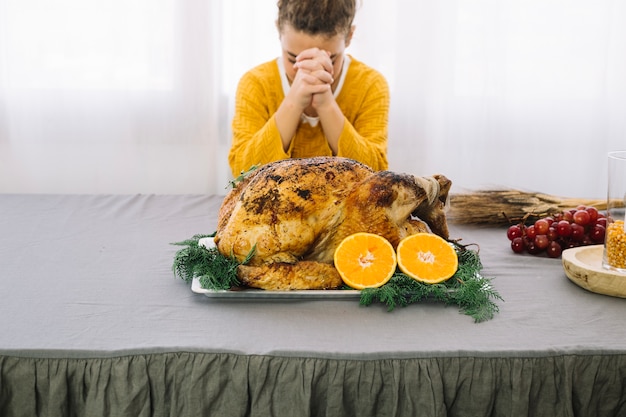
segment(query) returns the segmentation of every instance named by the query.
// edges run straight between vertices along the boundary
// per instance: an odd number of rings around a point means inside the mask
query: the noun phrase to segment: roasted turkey
[[[271,290],[330,289],[342,286],[341,278],[333,266],[334,250],[344,238],[356,232],[369,232],[385,236],[395,248],[403,237],[420,232],[431,232],[448,239],[448,230],[444,210],[451,184],[445,176],[420,177],[388,171],[374,171],[365,165],[351,159],[336,157],[315,157],[300,159],[287,159],[265,165],[254,171],[227,194],[219,211],[215,242],[220,254],[235,257],[242,262],[254,247],[254,255],[246,265],[240,265],[237,272],[240,280],[246,286]]]

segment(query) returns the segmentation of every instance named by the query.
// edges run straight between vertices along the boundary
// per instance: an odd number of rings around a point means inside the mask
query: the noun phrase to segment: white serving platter
[[[285,300],[290,299],[311,299],[326,300],[349,299],[359,299],[361,294],[360,290],[302,290],[280,291],[271,291],[256,289],[215,290],[202,288],[198,278],[192,280],[191,290],[195,293],[202,294],[210,298],[237,299],[261,299],[274,300],[281,299]]]

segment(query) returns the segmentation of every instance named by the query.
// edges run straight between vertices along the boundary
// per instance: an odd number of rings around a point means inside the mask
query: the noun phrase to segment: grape
[[[511,242],[511,247],[514,253],[520,253],[524,251],[525,249],[525,245],[524,241],[522,237],[515,237]]]
[[[565,220],[572,224],[573,221],[573,212],[571,211],[564,211],[563,214],[563,220]]]
[[[512,225],[507,229],[507,235],[513,252],[520,254],[525,252],[532,255],[545,256],[552,258],[559,258],[564,250],[581,246],[600,244],[605,240],[607,220],[605,213],[601,212],[595,207],[591,206],[580,205],[576,207],[542,217],[527,225],[523,222]]]
[[[566,220],[562,220],[558,222],[557,227],[557,233],[562,237],[569,237],[571,234],[571,223]]]
[[[584,239],[585,231],[584,227],[581,225],[577,223],[573,223],[571,226],[571,233],[570,237],[573,241],[580,242]]]
[[[595,224],[591,230],[589,234],[590,237],[593,242],[598,243],[603,243],[605,238],[605,231],[606,231],[605,227],[597,223]]]
[[[530,240],[526,245],[526,249],[528,253],[534,255],[539,254],[542,250],[536,244],[534,240]]]
[[[593,240],[591,239],[589,235],[585,234],[580,242],[580,246],[586,246],[594,244]]]
[[[552,258],[557,258],[561,256],[562,250],[562,248],[560,244],[555,241],[551,241],[549,245],[546,250],[547,255]]]
[[[507,232],[507,236],[509,240],[513,241],[515,238],[523,236],[522,235],[522,228],[518,225],[513,225],[511,226],[510,226]]]
[[[573,215],[574,222],[582,226],[585,226],[590,223],[591,219],[591,217],[588,211],[586,210],[577,210]]]
[[[547,219],[543,218],[545,219],[540,219],[535,222],[534,225],[535,230],[537,235],[543,235],[547,234],[550,224]]]
[[[551,226],[550,226],[547,233],[547,236],[550,241],[554,241],[558,239],[559,235],[556,228]]]
[[[597,209],[594,207],[587,207],[586,210],[589,213],[590,217],[590,223],[592,224],[596,222],[599,217],[599,213]]]
[[[538,234],[535,238],[535,245],[536,245],[538,249],[543,250],[547,248],[550,242],[546,234]]]

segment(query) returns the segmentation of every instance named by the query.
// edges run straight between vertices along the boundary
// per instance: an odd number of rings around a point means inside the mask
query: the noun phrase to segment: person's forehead
[[[319,35],[313,35],[297,31],[287,26],[284,29],[281,34],[281,40],[282,48],[290,55],[295,56],[304,50],[316,47],[320,49],[326,50],[331,52],[331,54],[336,54],[342,51],[345,45],[345,38],[341,35],[330,37]]]

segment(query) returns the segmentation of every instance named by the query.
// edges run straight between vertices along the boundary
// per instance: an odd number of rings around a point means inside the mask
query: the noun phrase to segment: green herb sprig
[[[361,291],[360,304],[367,307],[378,301],[387,306],[388,312],[398,307],[403,307],[430,299],[450,305],[457,305],[462,313],[470,316],[477,322],[482,322],[493,318],[499,310],[496,300],[504,301],[492,285],[491,280],[481,276],[482,264],[477,250],[472,250],[455,242],[451,242],[455,247],[459,261],[457,272],[450,279],[438,284],[425,284],[415,280],[398,270],[386,284],[378,288],[369,288]],[[214,234],[196,235],[190,239],[172,244],[186,247],[176,252],[172,268],[175,275],[188,282],[197,277],[202,288],[214,290],[227,290],[241,285],[237,277],[237,265],[248,263],[254,254],[254,247],[241,263],[233,256],[228,257],[220,254],[216,247],[205,248],[199,244],[200,239],[207,237],[214,237]],[[344,289],[352,289],[344,286]]]
[[[238,184],[242,182],[252,173],[257,169],[258,169],[260,165],[256,164],[251,166],[248,170],[244,171],[240,171],[240,175],[229,182],[229,183],[225,188],[231,187],[232,189],[236,188]]]
[[[449,305],[457,305],[463,313],[472,317],[477,323],[491,319],[500,310],[495,300],[504,301],[492,285],[491,280],[481,276],[482,265],[478,252],[456,244],[455,245],[459,261],[458,271],[449,279],[439,284],[425,284],[415,280],[398,270],[386,284],[377,288],[369,288],[362,290],[360,300],[361,305],[369,306],[375,302],[379,302],[387,305],[389,311],[428,299],[433,299]]]
[[[207,235],[196,235],[191,238],[181,242],[172,243],[173,245],[186,246],[186,247],[176,252],[172,268],[174,274],[189,283],[194,277],[198,278],[202,287],[214,290],[227,290],[240,285],[236,272],[238,265],[247,263],[253,255],[255,248],[253,248],[244,261],[240,263],[236,258],[223,256],[215,247],[206,248],[198,243],[203,238],[210,237],[214,237],[215,233]]]

